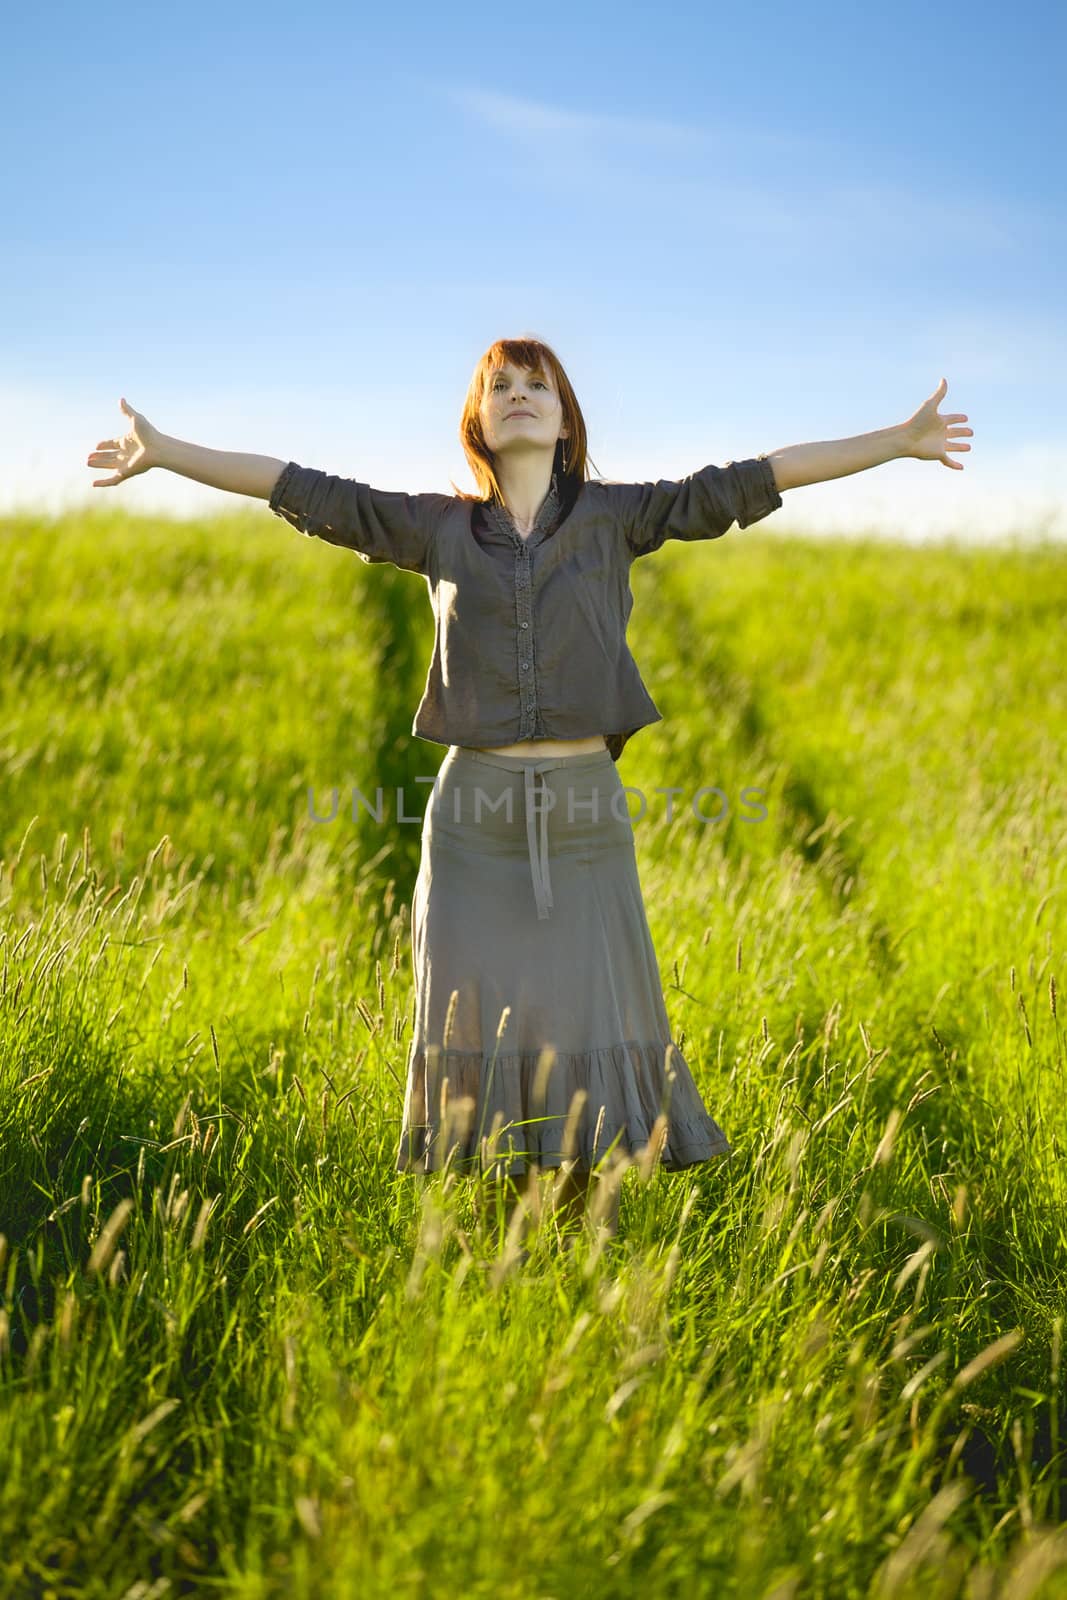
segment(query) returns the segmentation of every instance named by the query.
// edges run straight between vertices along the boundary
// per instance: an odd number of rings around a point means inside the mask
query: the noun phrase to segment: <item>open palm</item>
[[[160,434],[144,415],[131,408],[122,396],[120,405],[129,422],[129,428],[124,436],[99,441],[96,450],[87,455],[87,465],[112,471],[113,476],[94,480],[92,487],[111,487],[145,472],[158,463]]]
[[[920,459],[937,460],[953,470],[963,470],[963,463],[950,459],[948,451],[970,451],[971,445],[963,441],[963,435],[973,437],[973,429],[959,425],[967,422],[967,414],[939,415],[937,408],[947,392],[947,380],[943,377],[937,389],[920,407],[904,425],[908,446],[907,454]]]

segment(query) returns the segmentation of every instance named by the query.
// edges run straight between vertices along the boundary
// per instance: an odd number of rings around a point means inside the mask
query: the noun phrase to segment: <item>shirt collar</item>
[[[486,515],[497,528],[512,538],[529,545],[540,543],[553,532],[558,519],[561,504],[556,475],[553,474],[548,491],[538,513],[534,526],[529,535],[524,538],[518,533],[510,511],[502,502],[491,500],[482,503]]]

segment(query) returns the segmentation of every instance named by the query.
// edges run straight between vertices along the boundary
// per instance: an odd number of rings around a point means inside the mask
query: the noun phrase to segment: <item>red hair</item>
[[[561,500],[566,503],[588,478],[587,434],[583,416],[572,386],[555,352],[532,334],[515,339],[498,339],[486,350],[475,367],[464,404],[459,430],[460,442],[479,488],[476,494],[462,492],[452,483],[459,499],[481,501],[503,497],[494,470],[492,454],[485,442],[481,425],[480,408],[492,374],[505,362],[530,372],[541,372],[552,377],[568,431],[568,437],[557,441],[553,464]]]

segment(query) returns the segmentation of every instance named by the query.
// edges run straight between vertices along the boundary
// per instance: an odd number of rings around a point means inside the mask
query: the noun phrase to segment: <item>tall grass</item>
[[[0,1592],[5,1596],[615,1594],[1049,1599],[1067,1594],[1062,1338],[1067,1269],[1065,1032],[1063,550],[903,549],[748,532],[637,563],[631,643],[666,720],[633,739],[619,770],[648,803],[634,835],[673,1028],[708,1105],[735,1147],[729,1160],[670,1175],[643,1157],[623,1176],[620,1230],[563,1250],[546,1212],[522,1256],[491,1186],[394,1172],[411,1012],[408,914],[420,829],[397,821],[394,787],[417,817],[443,749],[409,737],[432,638],[423,580],[299,538],[258,508],[190,527],[104,509],[63,520],[8,519],[3,538],[0,922]],[[385,790],[383,823],[346,813],[352,788]],[[719,786],[731,807],[718,825],[693,815],[695,791]],[[743,788],[761,789],[766,818],[742,820]],[[657,785],[679,789],[671,821]]]

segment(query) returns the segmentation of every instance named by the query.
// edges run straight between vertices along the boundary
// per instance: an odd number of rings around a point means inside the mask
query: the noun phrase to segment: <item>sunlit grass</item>
[[[1067,1594],[1061,1341],[1067,1277],[1067,1070],[1063,1030],[1065,799],[1062,641],[1067,555],[900,549],[744,535],[637,563],[631,643],[666,721],[634,737],[619,770],[649,801],[634,835],[671,1018],[707,1105],[735,1147],[731,1160],[669,1175],[642,1157],[623,1174],[619,1233],[559,1237],[544,1187],[524,1241],[492,1186],[394,1172],[412,1004],[407,917],[420,829],[396,824],[390,784],[420,813],[442,750],[408,736],[432,641],[423,581],[301,539],[259,510],[189,528],[101,512],[57,526],[20,519],[3,525],[0,945],[0,1594],[609,1595],[1048,1597]],[[386,786],[385,823],[313,822],[306,792]],[[698,787],[762,788],[766,820],[705,825],[688,808]],[[681,789],[672,823],[657,784]]]

